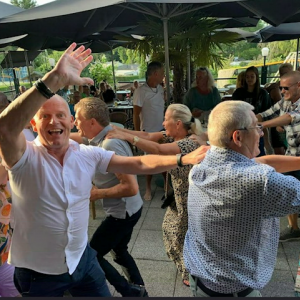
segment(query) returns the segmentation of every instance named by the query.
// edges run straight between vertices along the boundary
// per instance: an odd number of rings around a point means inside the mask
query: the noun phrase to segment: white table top
[[[133,106],[131,105],[120,105],[116,106],[108,106],[109,109],[114,110],[124,110],[133,109]]]
[[[115,92],[117,93],[115,94],[128,94],[132,92],[129,90],[120,90]]]

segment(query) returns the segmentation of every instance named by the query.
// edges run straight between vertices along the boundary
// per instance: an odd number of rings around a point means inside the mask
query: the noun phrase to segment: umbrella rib
[[[136,7],[138,8],[134,8],[128,5],[129,6],[119,5],[122,7],[126,7],[124,8],[128,9],[139,12],[150,15],[160,18],[161,16],[153,11],[148,9],[144,8],[143,7],[136,4],[131,4]]]
[[[209,4],[199,7],[194,8],[186,11],[180,12],[171,16],[170,14],[169,17],[175,17],[180,15],[189,13],[193,11],[201,10],[201,9],[213,6],[219,4],[217,3],[213,3]]]

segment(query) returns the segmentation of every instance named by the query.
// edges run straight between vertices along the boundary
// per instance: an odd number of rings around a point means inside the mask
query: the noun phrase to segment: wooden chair
[[[109,118],[110,116],[110,121],[112,122],[119,123],[125,126],[127,122],[128,118],[128,117],[127,113],[123,112],[112,112],[111,114],[110,112]]]

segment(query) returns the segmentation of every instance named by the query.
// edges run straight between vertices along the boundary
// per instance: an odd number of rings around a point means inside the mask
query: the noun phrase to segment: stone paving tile
[[[267,285],[261,292],[263,297],[293,297],[294,295],[294,282],[292,278],[291,273],[290,271],[280,270],[275,270],[270,281]]]
[[[137,238],[131,253],[134,258],[145,259],[156,261],[170,261],[165,252],[164,246],[162,238],[162,232],[160,231],[144,230],[140,230],[140,231]]]
[[[162,223],[164,218],[165,212],[166,211],[160,208],[154,208],[150,207],[147,212],[147,215],[145,219],[141,228],[143,230],[154,230],[161,231],[162,229]]]
[[[135,259],[142,276],[144,280],[146,288],[150,297],[174,297],[174,292],[175,280],[177,271],[174,263],[172,262]]]

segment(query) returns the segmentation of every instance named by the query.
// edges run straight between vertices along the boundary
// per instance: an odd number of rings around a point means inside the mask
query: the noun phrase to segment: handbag
[[[166,174],[166,187],[165,194],[162,198],[163,204],[161,206],[162,209],[164,209],[171,205],[175,200],[174,190],[172,189],[171,188],[168,192],[168,171]]]

